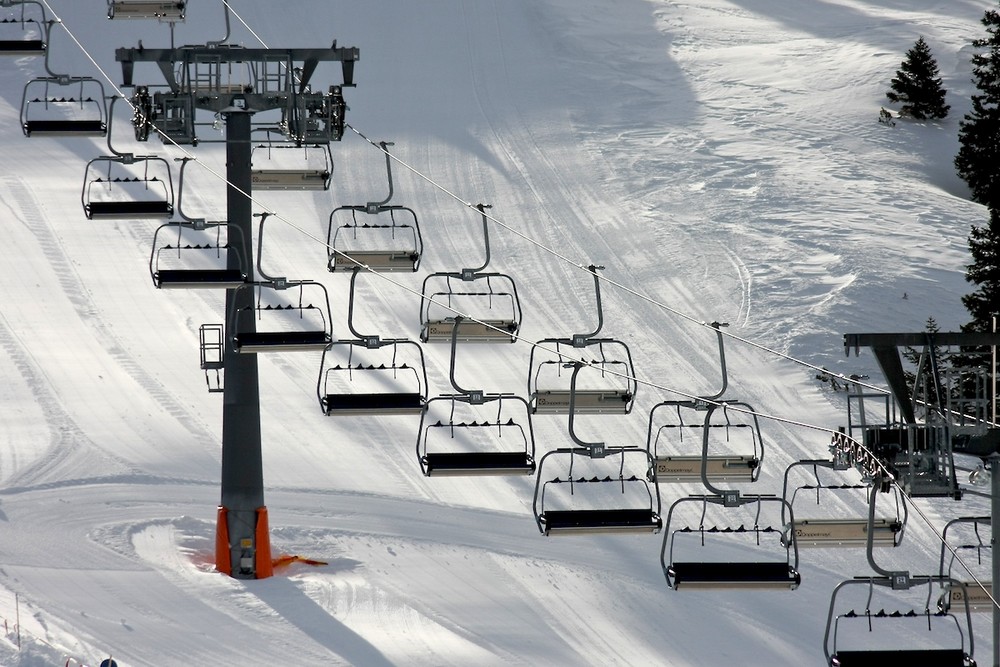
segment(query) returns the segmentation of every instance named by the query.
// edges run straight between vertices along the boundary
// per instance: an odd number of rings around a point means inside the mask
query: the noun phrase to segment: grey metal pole
[[[221,497],[228,537],[230,575],[236,578],[257,578],[256,555],[260,549],[270,558],[269,544],[257,544],[258,510],[264,508],[258,365],[256,355],[237,353],[232,343],[232,331],[225,336],[224,368]],[[237,268],[242,256],[249,281],[254,279],[250,258],[254,257],[252,246],[252,202],[244,193],[251,193],[251,111],[228,110],[223,113],[227,128],[227,207],[229,224],[241,231],[229,240],[243,244],[239,254],[230,252],[228,256],[229,268]],[[253,290],[228,289],[226,296],[226,322],[232,327],[236,310],[253,306]],[[254,317],[240,319],[240,323],[252,332],[255,326]],[[217,560],[224,557],[217,553]]]
[[[996,557],[998,549],[997,528],[997,517],[1000,517],[1000,454],[994,454],[989,458],[991,479],[991,551],[992,573],[992,592],[993,600],[1000,600],[1000,560]],[[992,610],[993,667],[1000,667],[1000,611],[995,604]]]

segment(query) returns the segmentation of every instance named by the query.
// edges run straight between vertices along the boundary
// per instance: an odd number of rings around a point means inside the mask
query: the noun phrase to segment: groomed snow
[[[715,393],[720,383],[717,338],[706,322],[727,322],[728,398],[739,398],[760,411],[767,450],[761,479],[748,492],[778,494],[789,462],[826,457],[831,431],[846,424],[845,395],[816,380],[816,367],[880,378],[872,354],[844,356],[844,332],[921,331],[930,316],[946,331],[963,324],[968,229],[987,220],[952,169],[959,121],[970,105],[972,39],[980,37],[987,0],[703,0],[614,3],[595,0],[363,2],[233,0],[232,42],[251,46],[358,46],[357,87],[345,90],[350,125],[372,141],[393,141],[395,202],[418,211],[426,249],[419,273],[360,277],[357,322],[361,331],[417,339],[421,282],[429,273],[477,265],[484,253],[480,217],[469,205],[490,203],[491,268],[515,278],[525,316],[515,345],[464,346],[456,355],[461,386],[525,395],[532,341],[593,330],[596,316],[589,263],[602,264],[603,334],[628,342],[641,386],[630,416],[580,416],[575,429],[586,440],[645,447],[649,413],[656,403]],[[8,625],[0,644],[0,663],[14,667],[98,663],[112,655],[120,667],[241,664],[462,665],[822,665],[827,606],[837,583],[872,571],[858,550],[801,550],[798,591],[699,591],[668,590],[660,562],[662,535],[543,537],[532,520],[533,478],[425,479],[415,457],[418,417],[325,417],[316,400],[319,353],[260,355],[265,490],[274,552],[325,561],[321,567],[294,562],[264,581],[235,580],[214,572],[213,553],[219,488],[222,397],[208,392],[198,362],[198,326],[224,320],[221,294],[156,291],[147,267],[156,222],[87,220],[80,204],[85,165],[109,148],[99,139],[24,137],[18,129],[23,85],[45,73],[41,57],[8,57],[0,73],[0,444],[0,616]],[[272,211],[263,263],[280,275],[322,282],[332,295],[336,335],[347,336],[348,275],[327,273],[325,239],[331,210],[385,197],[384,155],[351,130],[333,150],[336,167],[330,192],[255,192],[255,211]],[[115,47],[168,47],[171,33],[154,21],[107,21],[104,3],[44,0],[68,31],[53,30],[51,70],[121,82]],[[920,34],[938,61],[953,111],[944,122],[877,123],[891,77]],[[920,500],[902,547],[879,555],[885,567],[937,574],[940,530],[951,517],[986,513],[985,502]],[[185,212],[215,220],[225,217],[223,146],[207,141],[193,149],[184,192]],[[193,0],[175,43],[204,43],[226,35],[220,2]],[[115,148],[178,159],[184,149],[134,142],[123,103],[115,111]],[[572,445],[565,416],[535,415],[537,453]],[[426,344],[431,395],[450,393],[448,345]],[[975,618],[976,657],[992,656],[988,614]],[[664,484],[663,509],[700,487]],[[320,66],[319,86],[340,82],[339,68]],[[136,82],[161,83],[151,66],[137,67]],[[912,641],[908,627],[885,642]]]

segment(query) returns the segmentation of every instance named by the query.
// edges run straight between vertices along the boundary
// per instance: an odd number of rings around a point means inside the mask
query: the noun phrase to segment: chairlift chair
[[[323,353],[317,389],[320,406],[326,416],[383,415],[399,415],[422,414],[426,406],[428,385],[425,363],[422,347],[414,341],[359,334],[353,322],[358,268],[351,275],[347,325],[354,338],[334,341]],[[346,350],[346,359],[343,363],[327,361],[340,350]],[[365,361],[354,361],[356,357],[378,357],[378,364],[370,358]]]
[[[931,591],[934,584],[949,585],[939,576],[911,576],[907,573],[898,573],[891,577],[863,577],[841,582],[832,592],[824,639],[824,651],[828,665],[835,667],[886,667],[918,665],[932,665],[936,667],[974,667],[974,639],[971,617],[967,606],[961,613],[962,619],[949,611],[932,610],[930,605]],[[872,603],[875,588],[889,588],[895,591],[907,591],[926,584],[928,593],[923,609],[916,608],[888,611],[882,606],[875,611]],[[853,586],[868,586],[867,602],[864,609],[841,611],[838,607],[838,596]],[[840,631],[848,627],[867,634],[853,634],[852,647],[846,647]],[[908,626],[920,634],[912,632],[896,637],[888,632],[894,629]],[[927,638],[936,632],[935,641],[947,640],[950,646],[931,645]],[[914,637],[924,636],[915,642]]]
[[[187,2],[183,0],[108,0],[108,20],[156,19],[162,22],[181,22],[185,20],[185,15]]]
[[[945,586],[938,603],[938,608],[944,611],[957,607],[967,606],[973,612],[982,612],[993,611],[996,606],[992,597],[992,580],[978,580],[970,578],[966,571],[969,553],[974,555],[976,565],[983,565],[983,555],[987,553],[990,560],[993,556],[993,548],[992,539],[985,540],[980,530],[980,526],[992,526],[992,518],[988,516],[969,516],[952,519],[945,526],[942,532],[942,542],[940,558],[940,574],[942,578],[947,578],[950,583]],[[949,532],[966,525],[972,526],[974,541],[965,540],[958,544],[948,542]],[[952,574],[959,556],[963,559],[963,575],[960,580]]]
[[[171,218],[174,208],[174,192],[170,164],[163,157],[117,152],[112,145],[111,121],[116,97],[112,97],[106,144],[113,155],[94,158],[87,163],[81,197],[84,211],[88,219],[129,218]]]
[[[227,329],[235,351],[239,353],[310,351],[324,351],[333,342],[332,314],[328,292],[323,284],[310,280],[290,280],[283,276],[270,275],[262,266],[265,222],[270,213],[256,214],[261,219],[258,231],[256,270],[261,280],[242,284],[234,291]],[[264,325],[263,331],[258,329],[257,324]]]
[[[536,471],[534,435],[526,400],[522,397],[505,393],[488,393],[482,390],[470,390],[462,388],[455,378],[458,331],[461,326],[461,318],[457,318],[451,342],[450,381],[456,393],[436,396],[429,399],[421,416],[416,451],[423,474],[427,476],[494,476],[531,475]]]
[[[717,482],[755,482],[759,477],[764,454],[764,444],[756,411],[747,403],[735,400],[710,401],[698,400],[668,400],[655,405],[650,412],[647,436],[647,448],[655,463],[654,475],[658,483]],[[687,454],[681,452],[695,449],[681,449],[688,431],[700,438],[701,454]],[[675,418],[666,423],[658,419],[658,411],[674,408]],[[700,420],[685,421],[683,413],[705,414]],[[723,422],[713,423],[712,417],[720,407],[724,418]],[[674,443],[669,449],[663,441],[670,439]]]
[[[793,508],[802,497],[815,496],[815,506],[823,505],[821,498],[844,494],[856,496],[863,494],[865,513],[860,512],[852,516],[834,516],[804,517],[800,509],[794,523],[783,521],[783,541],[790,540],[790,533],[794,532],[799,547],[865,547],[870,533],[875,547],[894,547],[899,545],[903,538],[908,511],[906,503],[902,500],[899,488],[892,484],[856,483],[826,484],[820,479],[818,468],[844,471],[837,467],[833,460],[804,460],[791,463],[785,470],[782,495]],[[893,510],[887,514],[883,511],[882,516],[868,516],[867,508],[880,496],[887,496],[895,500]],[[789,485],[790,472],[798,467],[811,467],[815,484],[799,484],[793,487]]]
[[[241,249],[245,247],[240,228],[225,221],[214,222],[188,217],[183,211],[184,171],[191,158],[182,158],[179,179],[177,209],[183,220],[178,222],[170,222],[160,226],[154,234],[149,264],[150,272],[155,287],[163,289],[188,288],[234,289],[247,281],[249,264],[244,258]]]
[[[359,205],[345,205],[334,209],[330,216],[327,239],[328,255],[328,269],[332,272],[352,269],[359,266],[378,272],[414,272],[418,269],[423,249],[423,243],[416,214],[411,208],[388,203],[393,195],[393,185],[390,155],[387,148],[393,143],[382,141],[380,145],[385,155],[389,192],[385,200]]]
[[[46,49],[44,67],[48,75],[28,80],[23,90],[20,112],[20,124],[25,136],[104,136],[108,129],[108,110],[103,84],[92,77],[57,74],[51,70],[49,62],[51,49]],[[44,24],[46,43],[50,43],[52,26],[57,22],[51,21]]]
[[[252,187],[254,191],[285,191],[289,190],[306,191],[328,190],[332,179],[333,161],[329,143],[305,143],[290,141],[283,138],[276,141],[270,136],[279,129],[265,128],[266,140],[253,146],[251,156],[251,173]]]
[[[607,446],[602,442],[585,442],[576,435],[574,426],[576,378],[582,365],[578,361],[574,366],[570,381],[570,405],[568,429],[575,446],[554,449],[545,454],[539,462],[533,504],[533,511],[538,528],[543,535],[561,535],[607,533],[656,533],[662,528],[660,495],[657,485],[647,477],[652,463],[647,450],[632,446]]]
[[[598,270],[604,267],[592,265],[587,268],[593,275],[596,298],[598,322],[594,332],[573,335],[569,338],[546,338],[532,346],[529,359],[528,393],[533,412],[544,414],[567,414],[569,407],[570,392],[565,378],[560,381],[553,380],[569,374],[565,372],[580,355],[587,355],[592,358],[582,360],[588,365],[587,376],[593,381],[585,387],[578,387],[575,394],[575,409],[578,413],[601,414],[629,414],[634,404],[638,386],[629,346],[622,341],[606,337],[596,337],[603,327],[603,311]],[[536,361],[535,356],[538,350],[551,353],[553,357]]]
[[[42,3],[38,0],[0,0],[0,9],[12,10],[0,17],[0,55],[22,56],[39,55],[44,54],[47,49],[47,31],[46,27],[49,23]],[[26,32],[32,33],[37,32],[37,36],[24,36]],[[22,35],[14,39],[15,31],[20,31]],[[34,11],[27,9],[32,7]]]
[[[742,495],[734,491],[721,492],[711,488],[712,494],[690,496],[676,500],[669,509],[661,549],[661,564],[668,586],[673,589],[741,589],[752,588],[775,589],[796,589],[802,581],[798,568],[798,551],[794,536],[789,544],[781,544],[778,538],[780,532],[777,528],[759,525],[763,504],[777,503],[791,511],[784,499],[763,495]],[[766,558],[751,560],[681,559],[678,537],[684,539],[687,544],[698,542],[697,549],[711,549],[721,541],[736,538],[753,539],[755,550],[762,553]],[[718,506],[727,511],[750,506],[755,509],[752,525],[748,527],[745,522],[734,525],[705,527],[708,506]],[[686,522],[678,528],[679,508],[689,503],[701,506],[699,523],[695,527]],[[777,549],[766,547],[761,543],[772,539]],[[773,552],[780,554],[780,558],[773,557]]]
[[[428,275],[422,284],[420,312],[421,326],[420,341],[425,342],[447,342],[455,335],[464,342],[487,343],[512,343],[516,341],[522,318],[520,301],[513,278],[503,273],[483,271],[490,262],[490,249],[486,210],[490,205],[478,204],[477,208],[482,216],[486,254],[485,263],[477,268],[465,268],[458,272],[439,272]],[[455,317],[456,312],[465,314],[460,320]]]
[[[230,243],[229,236],[240,229],[225,222],[208,222],[201,220],[196,221],[171,222],[160,226],[154,234],[152,251],[149,265],[154,287],[162,289],[234,289],[244,284],[248,278],[243,262],[238,260],[235,267],[226,266],[229,253],[239,254],[238,246]]]
[[[295,281],[258,281],[245,283],[236,288],[237,296],[243,293],[255,295],[253,299],[243,299],[244,305],[235,307],[230,314],[228,329],[234,350],[239,353],[289,352],[302,351],[324,351],[332,342],[331,313],[327,289],[320,283],[308,280]],[[233,303],[240,303],[241,299],[236,296]],[[258,330],[258,324],[266,328]],[[291,298],[282,298],[290,294]]]

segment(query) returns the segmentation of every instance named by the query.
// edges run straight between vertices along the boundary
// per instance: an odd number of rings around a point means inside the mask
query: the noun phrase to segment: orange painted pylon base
[[[266,507],[261,507],[256,509],[257,515],[257,520],[255,530],[255,541],[256,545],[255,560],[255,571],[257,580],[273,576],[273,568],[269,536],[268,514]]]
[[[215,548],[215,558],[216,570],[223,574],[231,576],[231,555],[229,547],[228,527],[227,518],[227,509],[220,505],[217,512],[217,524]]]
[[[255,579],[261,579],[273,576],[273,566],[271,554],[267,508],[262,506],[256,509],[256,522],[254,536],[254,555]],[[232,560],[227,519],[228,509],[219,505],[217,515],[217,524],[215,550],[215,558],[216,570],[221,573],[232,576]]]

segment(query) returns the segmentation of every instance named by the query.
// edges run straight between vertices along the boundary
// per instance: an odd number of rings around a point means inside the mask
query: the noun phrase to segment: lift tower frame
[[[229,263],[253,256],[252,214],[251,133],[254,113],[281,110],[280,126],[292,142],[340,141],[344,128],[344,105],[340,86],[331,86],[328,92],[312,93],[310,80],[320,62],[337,61],[342,63],[343,86],[353,86],[353,70],[360,53],[356,47],[337,47],[335,40],[330,48],[247,48],[220,43],[164,49],[148,48],[117,48],[115,60],[121,63],[124,87],[132,87],[135,62],[155,63],[166,81],[167,90],[150,95],[145,87],[136,90],[144,102],[133,118],[137,138],[148,137],[151,129],[157,131],[165,141],[194,144],[194,111],[200,109],[212,112],[225,121],[227,156],[227,207],[229,224],[239,229],[240,252],[229,254]],[[265,578],[273,574],[266,507],[264,501],[258,364],[255,354],[238,353],[230,331],[226,336],[223,360],[226,376],[223,392],[221,498],[217,518],[216,569],[237,579]],[[226,289],[227,314],[253,303],[251,290]],[[249,80],[238,86],[222,81],[218,74],[234,67],[250,72]],[[159,124],[180,118],[186,122],[164,133]],[[252,268],[246,279],[253,281]]]

